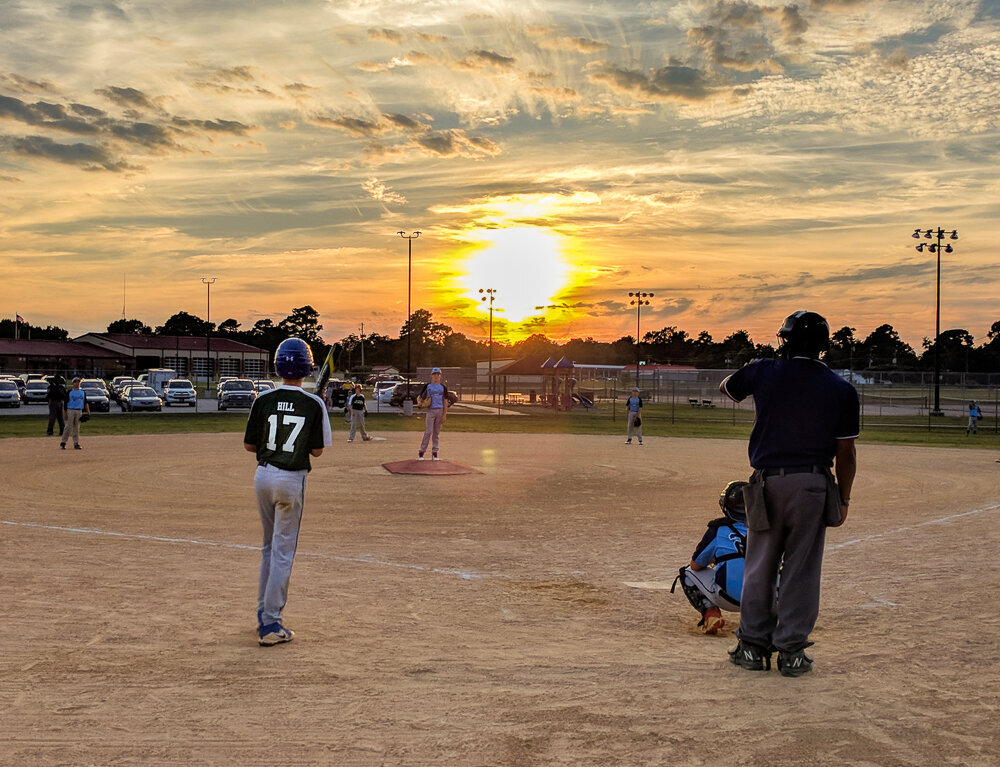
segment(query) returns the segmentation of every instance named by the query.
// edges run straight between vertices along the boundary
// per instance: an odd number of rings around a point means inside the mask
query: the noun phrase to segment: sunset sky
[[[860,336],[889,321],[914,348],[934,332],[935,257],[914,251],[913,228],[958,228],[960,238],[943,261],[942,329],[965,327],[981,344],[1000,313],[1000,3],[965,0],[800,0],[796,3],[707,1],[355,0],[6,0],[0,4],[0,316],[65,327],[77,336],[121,318],[124,275],[126,314],[156,326],[178,310],[206,316],[204,277],[213,277],[211,320],[279,320],[304,303],[319,310],[327,341],[364,329],[396,336],[406,316],[407,249],[397,230],[423,232],[413,243],[413,305],[475,338],[486,336],[486,307],[477,290],[497,288],[495,336],[516,339],[532,332],[610,340],[636,332],[628,291],[656,293],[642,316],[642,332],[672,325],[721,337],[740,327],[768,343],[784,316],[800,307],[822,312],[835,328],[853,324]]]

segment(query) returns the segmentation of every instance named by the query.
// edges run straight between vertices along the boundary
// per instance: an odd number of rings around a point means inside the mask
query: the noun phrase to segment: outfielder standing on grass
[[[729,654],[731,662],[747,670],[768,670],[773,649],[778,651],[778,670],[785,676],[798,676],[811,670],[812,660],[804,652],[818,616],[821,569],[826,527],[845,521],[856,469],[855,439],[859,436],[859,401],[856,389],[817,359],[829,345],[829,325],[821,315],[801,310],[789,316],[778,332],[781,360],[759,359],[726,378],[719,389],[737,403],[752,394],[757,412],[749,442],[749,458],[754,471],[745,490],[748,536],[737,648]],[[779,566],[781,570],[780,589],[775,589]],[[829,470],[835,464],[836,482]]]
[[[297,338],[288,338],[277,347],[274,360],[275,371],[282,380],[281,385],[258,396],[251,409],[244,437],[244,449],[256,454],[258,464],[254,484],[263,530],[257,612],[259,644],[265,647],[292,640],[294,633],[283,625],[282,619],[302,515],[306,477],[311,468],[310,456],[318,458],[333,441],[326,405],[321,398],[302,389],[302,379],[313,371],[313,355],[307,343]]]

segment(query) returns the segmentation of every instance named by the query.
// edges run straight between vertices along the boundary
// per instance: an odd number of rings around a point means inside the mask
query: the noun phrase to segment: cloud
[[[143,92],[131,87],[124,87],[108,86],[107,88],[97,89],[95,93],[122,107],[143,109],[148,110],[158,111],[159,107],[148,97]]]
[[[774,58],[774,49],[762,35],[743,36],[736,42],[732,41],[727,30],[719,26],[703,26],[693,28],[688,31],[688,40],[695,47],[701,50],[714,65],[745,72],[758,71],[773,73],[781,72],[784,68]]]
[[[252,127],[237,121],[225,120],[209,120],[193,119],[178,117],[174,117],[171,124],[184,128],[196,128],[206,133],[212,134],[223,133],[229,133],[235,135],[245,135]]]
[[[602,83],[614,91],[636,97],[642,101],[655,102],[680,101],[685,102],[700,102],[710,97],[711,90],[703,73],[699,70],[677,64],[671,64],[648,73],[641,71],[620,68],[610,64],[602,64],[599,70],[589,73],[589,79],[593,82]]]
[[[802,15],[798,5],[786,5],[771,12],[777,19],[783,34],[783,42],[790,45],[800,45],[803,41],[803,35],[809,28],[809,23]]]
[[[77,166],[86,171],[100,170],[120,171],[141,169],[114,157],[105,146],[80,143],[70,144],[62,144],[44,136],[8,137],[0,137],[0,146],[6,146],[11,153],[30,158],[50,160],[64,164]]]
[[[389,189],[385,184],[381,182],[375,177],[370,177],[361,186],[372,199],[380,202],[396,204],[406,204],[406,197]]]
[[[405,35],[399,32],[385,28],[376,29],[367,29],[367,35],[370,40],[374,40],[396,44],[402,43],[405,39]]]
[[[809,4],[814,9],[831,11],[835,12],[840,11],[851,11],[862,8],[865,4],[865,0],[810,0]]]
[[[41,101],[31,104],[26,103],[14,97],[0,96],[0,119],[6,118],[34,126],[48,128],[74,134],[94,134],[98,132],[97,127],[80,118],[70,116],[64,106]]]
[[[5,88],[24,94],[53,93],[58,89],[50,82],[46,80],[34,80],[27,78],[15,73],[10,73],[6,74],[0,73],[0,84]]]
[[[562,37],[544,38],[539,41],[539,46],[546,49],[560,51],[573,51],[586,54],[601,52],[608,48],[607,43],[581,37],[576,37],[560,36]]]
[[[384,119],[402,130],[407,131],[421,132],[428,129],[428,126],[402,114],[383,114]]]
[[[358,62],[353,66],[357,69],[366,72],[377,73],[385,72],[404,67],[412,67],[422,64],[434,63],[435,59],[431,56],[417,51],[412,51],[402,56],[393,57],[387,61],[362,61]]]
[[[377,120],[368,120],[348,116],[332,117],[317,115],[310,118],[313,123],[319,125],[340,128],[358,136],[371,137],[382,133],[385,129],[384,125]]]
[[[470,51],[466,55],[466,56],[455,64],[456,67],[461,69],[476,70],[488,67],[494,67],[504,69],[508,69],[513,67],[515,63],[515,58],[503,55],[490,50],[479,49]]]

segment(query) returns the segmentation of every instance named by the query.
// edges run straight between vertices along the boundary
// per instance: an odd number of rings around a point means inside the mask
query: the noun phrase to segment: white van
[[[170,380],[178,378],[176,370],[161,368],[154,368],[149,370],[146,376],[145,385],[153,389],[162,398],[164,385]]]

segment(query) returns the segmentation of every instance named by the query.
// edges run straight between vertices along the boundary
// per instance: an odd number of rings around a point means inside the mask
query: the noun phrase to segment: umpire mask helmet
[[[745,501],[743,493],[744,488],[748,483],[744,481],[730,481],[720,494],[719,501],[720,507],[727,518],[734,522],[746,523],[746,516]]]
[[[275,351],[274,366],[276,374],[283,379],[302,379],[312,373],[314,364],[311,348],[306,342],[299,338],[291,337],[281,342]]]
[[[780,351],[784,357],[805,356],[818,359],[820,353],[828,349],[830,344],[830,330],[826,319],[817,313],[808,311],[797,311],[786,318],[777,335],[780,341]]]

